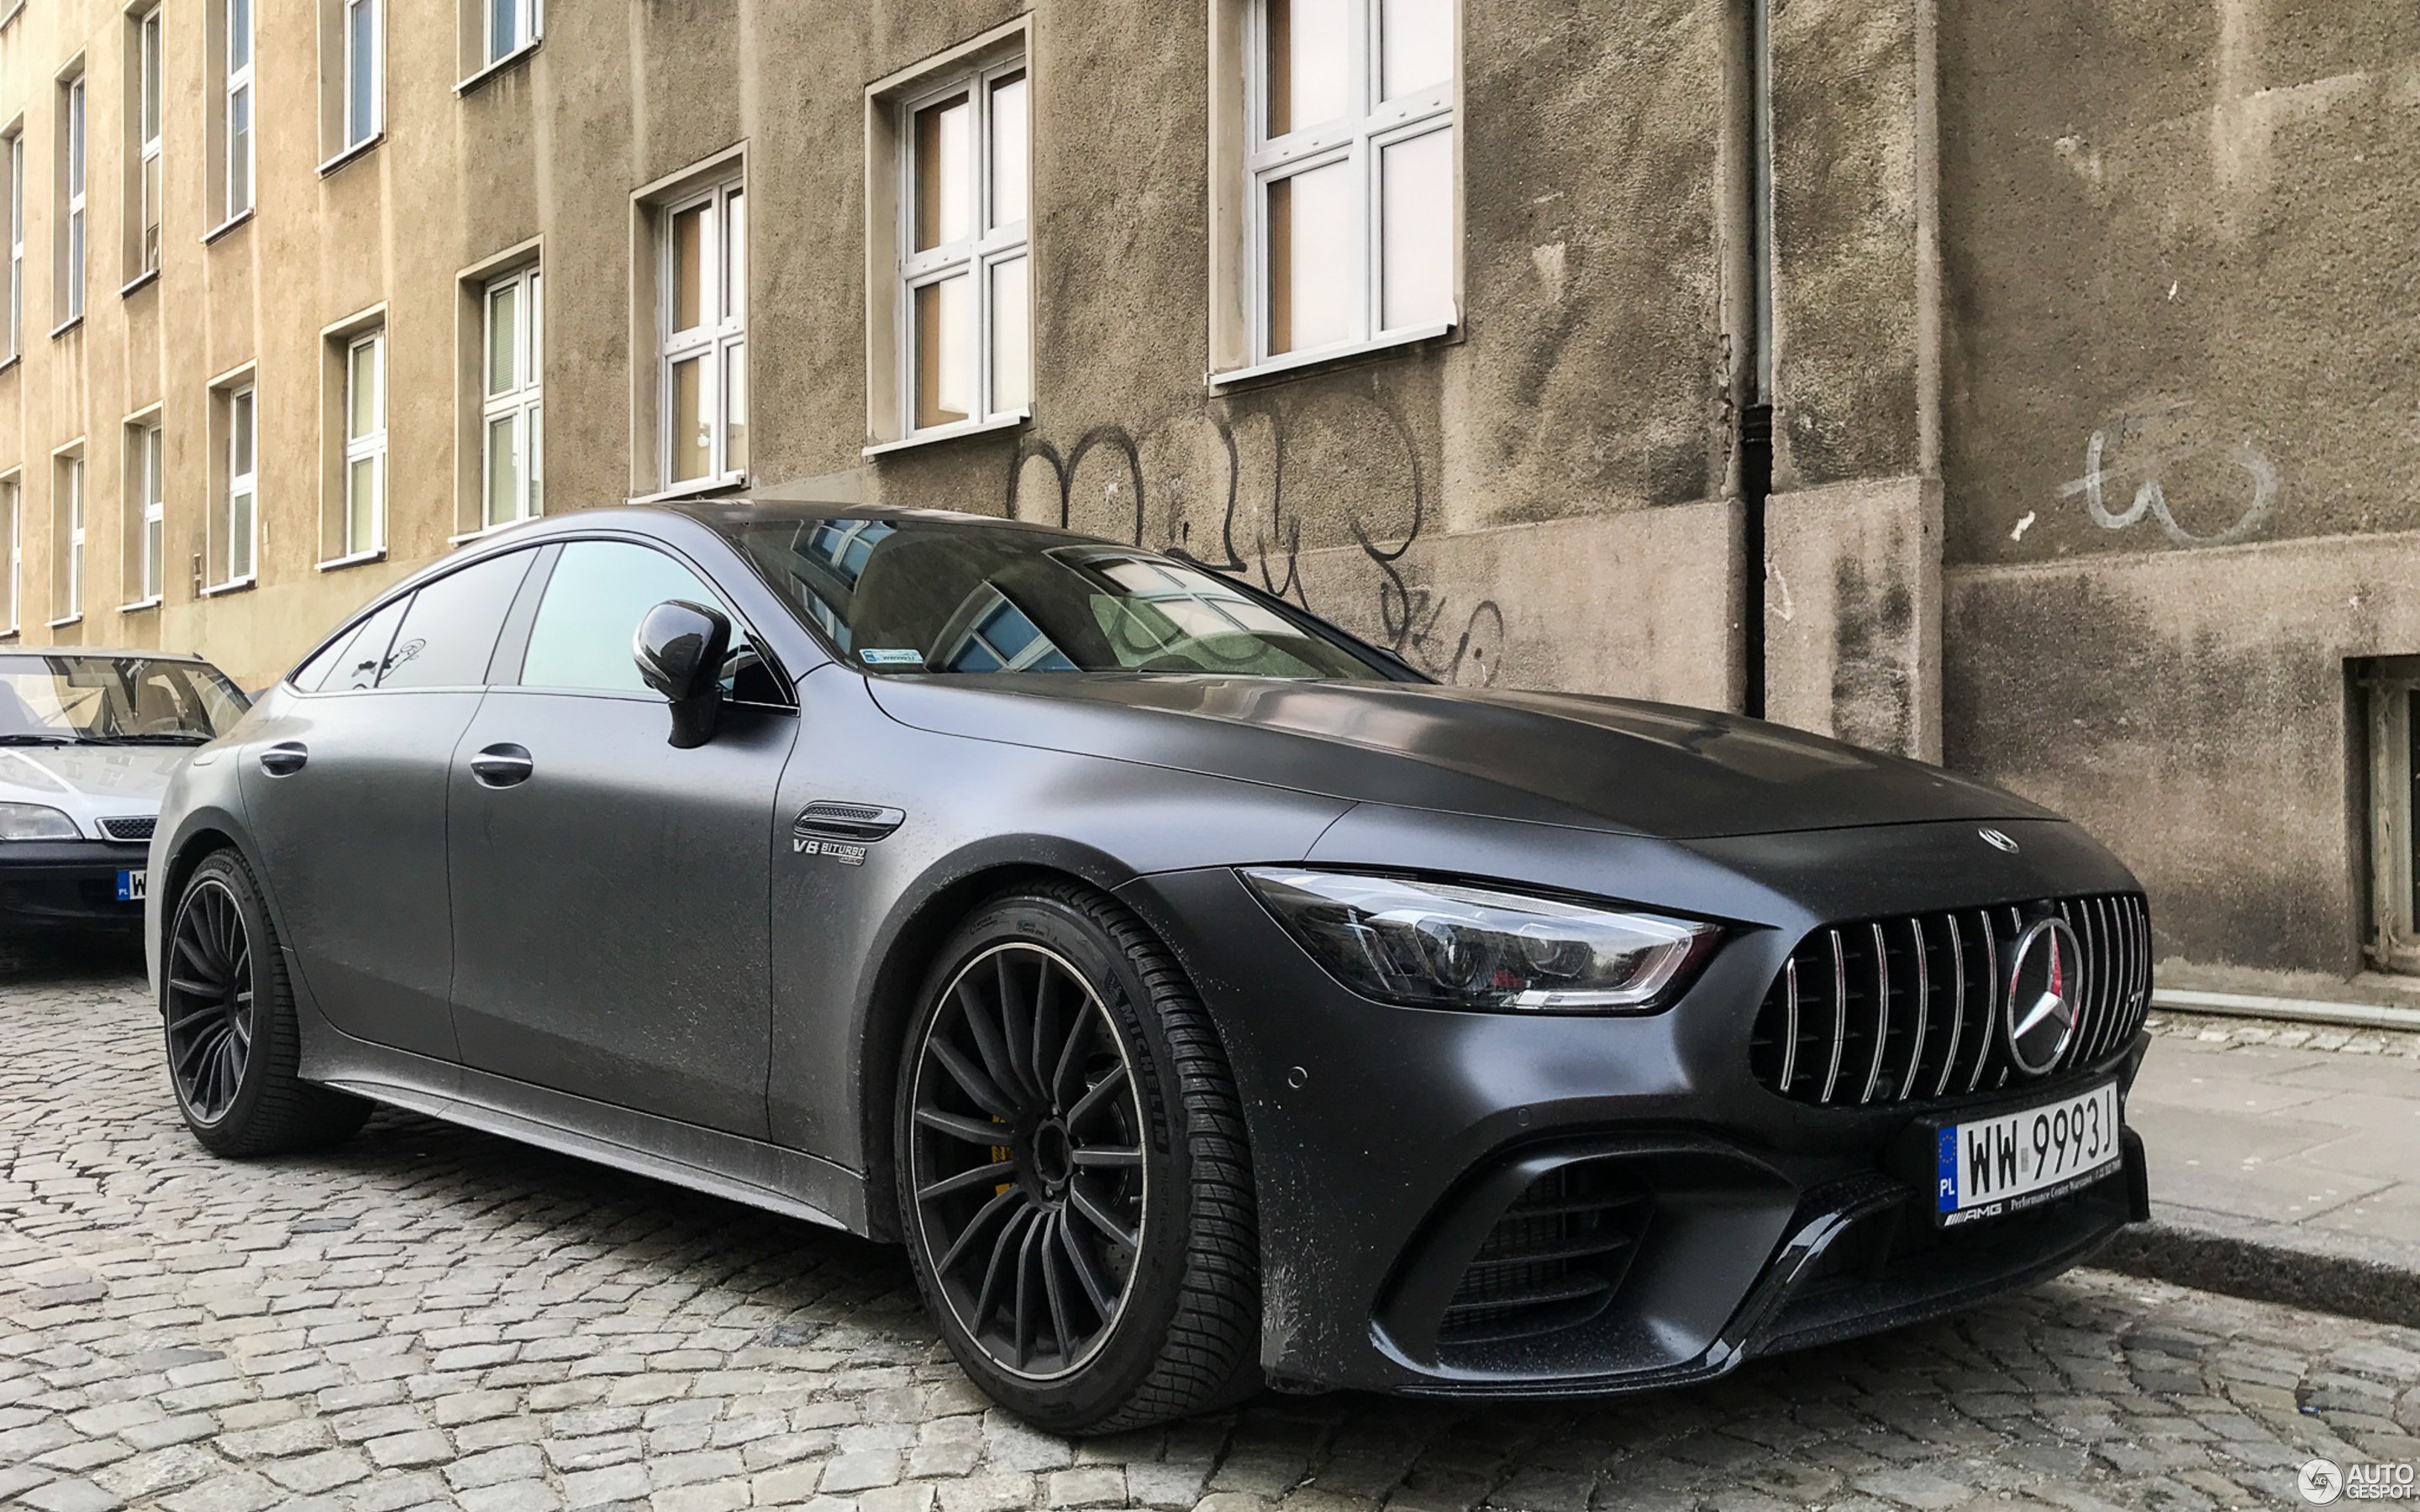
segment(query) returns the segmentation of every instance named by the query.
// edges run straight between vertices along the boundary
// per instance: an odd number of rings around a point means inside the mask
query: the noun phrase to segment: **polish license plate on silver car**
[[[2120,1108],[2116,1082],[2107,1082],[2016,1113],[1943,1126],[1937,1133],[1936,1222],[1945,1227],[2020,1211],[2057,1197],[2114,1172],[2122,1161]]]
[[[147,872],[141,870],[122,870],[117,872],[116,895],[119,902],[140,902],[146,900]]]

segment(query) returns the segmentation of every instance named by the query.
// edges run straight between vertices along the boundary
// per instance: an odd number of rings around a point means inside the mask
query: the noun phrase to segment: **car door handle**
[[[534,760],[526,748],[514,744],[497,744],[484,748],[474,755],[470,764],[474,779],[490,788],[504,788],[516,785],[529,779],[534,771]]]
[[[298,772],[305,765],[308,758],[307,747],[298,742],[284,742],[267,748],[259,753],[257,760],[263,771],[273,777],[283,777]]]

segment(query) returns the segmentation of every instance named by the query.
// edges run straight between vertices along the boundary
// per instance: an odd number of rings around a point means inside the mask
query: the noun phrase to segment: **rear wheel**
[[[174,905],[164,943],[161,993],[168,1068],[180,1112],[195,1137],[216,1153],[234,1157],[269,1154],[340,1140],[358,1129],[370,1111],[365,1102],[299,1079],[300,1034],[282,955],[256,885],[240,855],[228,849],[211,855],[194,870]]]
[[[1218,1407],[1257,1386],[1258,1270],[1249,1158],[1238,1099],[1210,1020],[1175,965],[1132,918],[1097,894],[1057,887],[997,899],[970,918],[945,951],[909,1033],[896,1112],[902,1217],[924,1300],[961,1365],[994,1397],[1040,1427],[1069,1433],[1115,1431]]]

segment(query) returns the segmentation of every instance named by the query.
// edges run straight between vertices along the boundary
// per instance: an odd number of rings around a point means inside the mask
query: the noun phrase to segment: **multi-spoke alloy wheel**
[[[225,880],[208,876],[186,891],[169,935],[163,998],[169,1061],[177,1091],[194,1120],[211,1125],[223,1120],[235,1101],[250,1060],[256,1011],[252,941],[236,899]]]
[[[964,964],[929,1022],[917,1057],[910,1156],[916,1217],[941,1291],[961,1326],[998,1367],[1032,1380],[1063,1375],[1088,1362],[1115,1325],[1132,1283],[1146,1217],[1145,1125],[1132,1059],[1095,992],[1064,959],[1037,946],[1001,943]]]
[[[983,1390],[1038,1427],[1063,1434],[1113,1432],[1217,1408],[1259,1385],[1259,1249],[1244,1115],[1218,1034],[1190,983],[1156,939],[1111,898],[1068,883],[1004,893],[975,910],[941,949],[901,1041],[893,1123],[898,1211],[925,1304],[957,1362]]]
[[[361,1126],[369,1109],[360,1099],[301,1079],[301,1030],[275,929],[250,868],[237,852],[224,849],[201,860],[171,901],[163,899],[168,923],[158,942],[158,970],[166,1057],[177,1101],[189,1127],[205,1146],[222,1155],[257,1155],[300,1149],[346,1137]]]

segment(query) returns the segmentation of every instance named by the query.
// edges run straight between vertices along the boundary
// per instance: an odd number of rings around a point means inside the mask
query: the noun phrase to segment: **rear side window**
[[[425,584],[416,593],[385,657],[385,669],[377,685],[383,688],[483,686],[501,628],[535,553],[526,549],[484,561]]]
[[[387,653],[411,599],[407,596],[386,605],[297,671],[292,682],[300,690],[332,692],[367,689],[375,686]]]
[[[725,689],[752,702],[777,701],[780,689],[721,597],[686,565],[660,551],[627,542],[583,541],[566,544],[549,579],[532,628],[520,683],[526,687],[647,693],[634,659],[634,642],[638,626],[651,608],[675,598],[714,608],[734,620],[732,655],[726,663]]]

